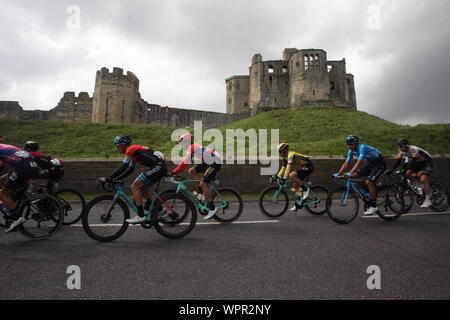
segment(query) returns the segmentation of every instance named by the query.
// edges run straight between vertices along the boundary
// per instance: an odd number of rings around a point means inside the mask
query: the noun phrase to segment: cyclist
[[[364,215],[371,215],[377,212],[378,208],[376,204],[376,186],[375,184],[378,179],[386,170],[386,164],[383,156],[378,150],[365,144],[360,144],[358,136],[350,135],[344,138],[349,150],[346,160],[339,171],[332,176],[336,177],[340,177],[344,171],[348,168],[353,157],[357,156],[357,162],[349,172],[344,176],[356,179],[362,176],[366,176],[369,177],[365,181],[370,194],[370,200],[368,204],[369,208],[364,213]],[[363,167],[364,160],[368,163]]]
[[[278,151],[283,160],[283,165],[277,175],[272,177],[272,179],[279,178],[280,183],[284,184],[289,177],[293,182],[293,191],[303,200],[308,199],[309,191],[304,184],[305,179],[314,171],[314,167],[312,161],[306,156],[302,154],[293,151],[289,151],[289,143],[281,143],[278,147]],[[292,171],[292,164],[297,166],[296,170]],[[292,211],[297,210],[295,204],[294,207],[290,209]],[[299,191],[301,187],[302,191]]]
[[[203,193],[208,204],[209,213],[203,218],[206,220],[210,219],[218,212],[213,202],[213,195],[208,186],[211,181],[213,181],[218,172],[221,168],[221,159],[219,153],[212,149],[199,145],[193,143],[194,137],[189,134],[184,134],[179,137],[178,141],[186,152],[185,158],[182,161],[172,172],[172,174],[177,175],[187,168],[193,161],[194,157],[199,158],[202,162],[188,170],[188,173],[191,178],[197,180],[201,180],[199,187],[200,193]],[[200,177],[202,173],[204,177]]]
[[[424,187],[424,192],[425,198],[424,203],[419,207],[426,208],[432,205],[430,198],[431,190],[429,179],[433,166],[433,162],[430,154],[426,151],[416,146],[410,145],[408,139],[404,138],[400,138],[398,141],[399,151],[400,151],[396,158],[397,160],[392,169],[386,171],[387,175],[393,172],[401,163],[403,158],[405,161],[405,167],[407,175],[413,177],[418,177],[420,181]]]
[[[25,222],[25,218],[21,217],[16,207],[16,203],[11,198],[11,193],[17,191],[27,181],[37,174],[39,171],[38,165],[29,153],[11,145],[4,144],[0,144],[0,168],[5,166],[7,164],[11,165],[14,169],[11,174],[7,177],[2,189],[0,191],[0,197],[7,222],[9,223],[9,227],[6,231],[7,233],[12,231],[21,224]]]
[[[38,152],[39,148],[39,144],[34,141],[27,141],[24,145],[24,150],[30,153],[33,157],[41,170],[40,170],[38,175],[33,178],[40,179],[49,179],[53,182],[58,182],[64,175],[64,171],[63,162],[58,159],[48,155]],[[31,181],[32,185],[36,182]]]
[[[160,151],[155,151],[146,146],[132,145],[132,138],[126,135],[121,136],[117,136],[113,142],[120,154],[126,154],[121,167],[120,167],[108,177],[100,178],[99,177],[98,182],[105,183],[109,183],[115,180],[121,180],[130,175],[134,171],[137,162],[149,168],[145,172],[141,173],[134,181],[131,186],[134,201],[138,210],[138,215],[131,219],[127,219],[127,222],[131,224],[141,224],[147,221],[144,212],[143,203],[144,195],[147,199],[151,198],[147,194],[147,189],[154,184],[161,180],[167,174],[167,168],[164,155]]]

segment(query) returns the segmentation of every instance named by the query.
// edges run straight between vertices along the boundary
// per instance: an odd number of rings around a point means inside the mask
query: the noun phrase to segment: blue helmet
[[[132,142],[132,138],[126,135],[124,136],[118,136],[114,139],[113,143],[114,145],[123,144],[131,144]]]
[[[358,144],[359,142],[359,138],[355,135],[350,135],[345,138],[345,142],[347,145],[351,145]]]

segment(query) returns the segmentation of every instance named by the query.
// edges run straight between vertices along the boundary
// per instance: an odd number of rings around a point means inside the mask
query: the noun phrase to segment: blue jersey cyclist
[[[377,212],[378,208],[376,204],[376,186],[375,184],[379,177],[383,174],[386,169],[386,164],[381,152],[374,148],[365,144],[360,144],[358,136],[350,135],[344,138],[349,150],[345,163],[342,166],[338,173],[333,175],[337,177],[342,175],[348,168],[353,158],[357,157],[357,162],[349,172],[344,175],[356,179],[362,176],[366,176],[369,177],[365,181],[370,194],[370,200],[368,204],[368,209],[364,213],[364,215],[371,215]],[[364,165],[364,161],[368,162]]]
[[[116,145],[118,153],[126,154],[121,167],[120,167],[108,177],[98,179],[99,182],[110,182],[114,180],[121,180],[130,175],[134,171],[137,162],[147,167],[146,171],[138,176],[132,184],[131,186],[134,201],[138,210],[138,215],[134,218],[126,220],[131,224],[141,224],[147,221],[144,212],[143,203],[144,195],[149,187],[163,178],[167,172],[167,168],[164,156],[161,152],[152,150],[149,147],[137,145],[132,145],[132,139],[128,136],[119,136],[114,139],[113,144]]]

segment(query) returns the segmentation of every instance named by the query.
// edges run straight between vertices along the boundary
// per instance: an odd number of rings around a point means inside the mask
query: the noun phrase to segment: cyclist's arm
[[[350,163],[347,160],[341,167],[337,174],[337,175],[341,176],[344,171],[346,171],[346,170],[349,166]]]
[[[362,167],[362,166],[364,162],[364,160],[357,160],[356,164],[353,167],[349,172],[349,174],[353,174],[352,175],[361,167]]]
[[[120,167],[114,172],[109,176],[109,179],[114,180],[112,179],[121,180],[130,175],[134,170],[136,166],[129,158],[125,158],[121,167]]]
[[[188,161],[189,159],[191,163],[192,162],[192,158],[194,151],[194,145],[190,145],[192,146],[188,148],[185,158],[182,161],[172,172],[173,174],[177,175],[183,171],[188,167],[189,167]]]
[[[291,173],[292,166],[294,155],[295,154],[289,154],[288,156],[286,169],[285,169],[283,178],[287,180],[289,177],[290,171]]]
[[[281,178],[284,176],[284,173],[286,169],[287,163],[287,161],[284,157],[283,159],[283,165],[279,171],[277,175],[280,179]]]
[[[394,164],[393,168],[390,170],[392,171],[396,170],[398,168],[402,161],[403,157],[399,155],[399,156],[396,157],[396,162]]]

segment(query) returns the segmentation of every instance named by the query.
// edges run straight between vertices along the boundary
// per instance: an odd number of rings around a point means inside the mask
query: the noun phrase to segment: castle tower
[[[227,99],[226,103],[227,113],[230,114],[246,112],[249,108],[250,81],[250,76],[246,75],[234,76],[227,79],[226,80]]]
[[[140,122],[140,108],[137,101],[140,99],[139,88],[139,80],[132,72],[128,72],[125,76],[122,69],[118,68],[114,68],[111,74],[108,68],[102,68],[96,75],[95,89],[93,99],[92,118],[92,122],[97,123],[136,123]]]
[[[329,77],[327,69],[327,53],[321,49],[307,49],[305,50],[299,50],[292,54],[289,62],[290,96],[290,106],[294,108],[298,108],[306,106],[323,105],[333,105],[329,98],[330,90]]]

